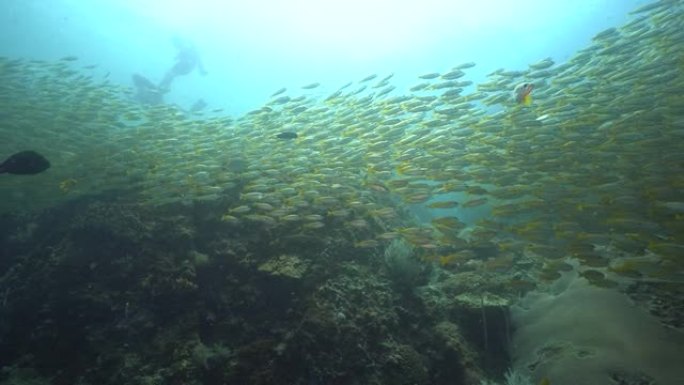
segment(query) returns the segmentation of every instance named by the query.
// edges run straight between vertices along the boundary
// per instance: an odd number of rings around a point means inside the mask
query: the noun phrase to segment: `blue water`
[[[385,0],[322,2],[312,0],[278,1],[261,0],[248,2],[199,0],[189,1],[135,0],[3,0],[0,15],[0,55],[37,59],[55,59],[68,55],[78,56],[82,64],[98,64],[95,74],[130,88],[132,73],[140,73],[156,83],[174,63],[175,50],[171,39],[180,38],[193,43],[200,53],[208,74],[204,77],[196,71],[175,81],[165,101],[188,108],[201,97],[211,109],[223,108],[225,112],[238,115],[263,105],[274,91],[285,86],[291,94],[296,94],[301,86],[314,82],[322,83],[315,91],[324,97],[346,83],[377,73],[380,78],[394,73],[393,83],[400,90],[419,82],[418,75],[429,72],[443,72],[460,63],[474,61],[478,66],[468,71],[468,79],[477,82],[497,68],[524,69],[530,63],[550,56],[559,64],[588,44],[595,34],[609,27],[624,24],[631,9],[650,1],[640,0],[583,0],[564,2],[542,0],[456,1],[452,0],[402,1]]]

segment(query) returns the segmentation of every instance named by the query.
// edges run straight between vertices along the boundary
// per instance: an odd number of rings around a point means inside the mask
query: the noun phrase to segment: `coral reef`
[[[84,198],[40,213],[4,215],[0,220],[3,263],[0,272],[0,384],[302,384],[478,384],[485,376],[496,345],[506,343],[496,337],[504,304],[475,304],[429,289],[450,280],[434,274],[432,267],[407,245],[392,242],[386,250],[356,248],[333,228],[316,234],[278,232],[263,226],[220,222],[208,213],[216,212],[221,202],[151,208],[118,202],[104,203]],[[486,344],[481,334],[482,312],[486,310],[490,337]],[[506,360],[503,347],[496,353]],[[466,286],[461,286],[458,293],[465,294]]]

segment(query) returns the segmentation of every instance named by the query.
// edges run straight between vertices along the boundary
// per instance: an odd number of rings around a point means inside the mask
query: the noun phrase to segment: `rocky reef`
[[[396,257],[398,244],[384,248],[357,248],[333,229],[306,234],[242,223],[224,223],[215,218],[221,202],[154,207],[88,198],[37,213],[13,213],[0,216],[0,380],[2,384],[392,384],[479,384],[486,376],[503,372],[507,365],[507,302],[472,290],[482,288],[482,281],[471,284],[410,251]]]

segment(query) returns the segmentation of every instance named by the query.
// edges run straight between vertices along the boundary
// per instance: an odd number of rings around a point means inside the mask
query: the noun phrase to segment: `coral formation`
[[[300,234],[278,234],[260,226],[236,226],[203,214],[217,210],[209,203],[183,207],[139,208],[130,204],[97,202],[84,199],[34,215],[6,215],[0,219],[0,226],[13,230],[2,237],[4,261],[0,273],[0,340],[1,384],[106,384],[389,384],[478,384],[486,356],[480,333],[471,332],[482,319],[477,304],[464,305],[454,298],[447,300],[426,289],[431,268],[408,246],[395,243],[384,252],[360,249],[331,233],[322,232],[316,237]],[[445,301],[438,309],[431,301]],[[494,312],[488,322],[496,326]]]

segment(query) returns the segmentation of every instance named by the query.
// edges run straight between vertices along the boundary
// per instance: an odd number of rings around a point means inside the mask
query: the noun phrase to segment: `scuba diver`
[[[160,83],[157,86],[144,76],[137,74],[132,75],[133,83],[136,89],[135,98],[143,104],[157,105],[163,103],[164,94],[169,93],[172,82],[179,76],[184,76],[189,74],[196,69],[203,75],[207,74],[197,51],[194,45],[177,37],[173,37],[173,43],[177,50],[175,63],[166,73]]]
[[[206,75],[207,73],[203,66],[202,62],[194,45],[188,42],[184,42],[179,38],[175,36],[173,43],[178,52],[176,56],[176,63],[168,70],[158,87],[163,90],[168,90],[176,77],[187,75],[197,68],[201,75]]]

